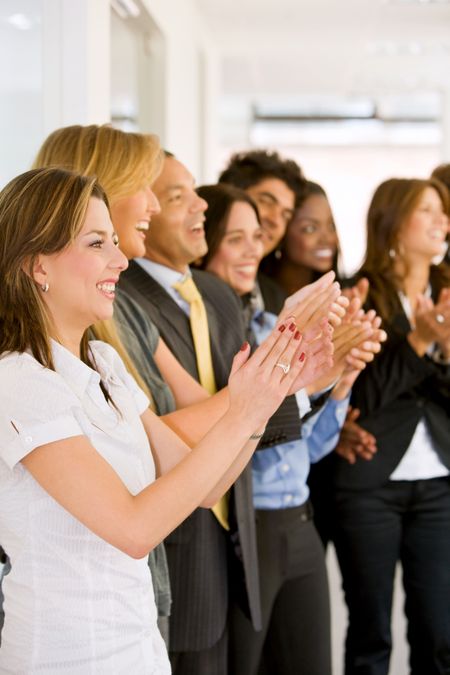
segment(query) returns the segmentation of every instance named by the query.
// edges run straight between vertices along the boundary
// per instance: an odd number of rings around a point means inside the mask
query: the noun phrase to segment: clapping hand
[[[292,317],[279,324],[250,357],[250,346],[246,342],[234,359],[229,379],[230,409],[235,409],[238,416],[242,416],[246,419],[254,419],[254,429],[261,427],[276,410],[289,392],[305,365],[305,359],[303,355],[301,335]]]

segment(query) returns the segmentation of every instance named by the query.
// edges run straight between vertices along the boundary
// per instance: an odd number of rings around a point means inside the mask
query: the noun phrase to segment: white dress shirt
[[[156,625],[156,611],[147,557],[135,560],[94,534],[63,508],[37,483],[20,460],[40,445],[85,434],[98,452],[112,467],[132,494],[136,494],[155,480],[154,463],[140,416],[148,406],[148,400],[128,373],[116,352],[103,342],[90,342],[95,371],[57,343],[52,344],[56,372],[43,367],[28,353],[11,353],[0,358],[0,540],[11,561],[11,572],[4,578],[5,618],[0,656],[0,674],[29,675],[44,673],[83,675],[110,675],[122,673],[137,675],[169,675],[170,668],[164,644]],[[101,379],[117,409],[107,402],[100,388]],[[55,443],[54,452],[62,452],[61,446]]]

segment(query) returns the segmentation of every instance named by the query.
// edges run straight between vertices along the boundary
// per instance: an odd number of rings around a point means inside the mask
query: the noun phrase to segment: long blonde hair
[[[132,195],[155,181],[161,170],[164,157],[158,137],[154,135],[126,132],[116,129],[109,125],[74,125],[56,130],[49,135],[41,147],[34,161],[33,167],[54,166],[65,167],[86,175],[95,175],[105,190],[111,204],[124,197]],[[120,337],[114,320],[98,322],[91,328],[91,332],[97,339],[107,342],[116,349],[128,370],[150,399],[153,409],[154,404],[152,395],[138,371]]]
[[[42,297],[42,291],[33,279],[34,262],[39,254],[51,255],[64,250],[75,238],[82,228],[90,198],[95,197],[104,201],[108,205],[106,195],[94,177],[83,177],[70,171],[53,168],[30,170],[13,179],[0,193],[0,354],[11,351],[23,352],[29,348],[34,356],[43,366],[54,370],[50,339],[52,327],[51,320]],[[81,359],[90,365],[88,352],[87,337],[85,333],[81,346]]]

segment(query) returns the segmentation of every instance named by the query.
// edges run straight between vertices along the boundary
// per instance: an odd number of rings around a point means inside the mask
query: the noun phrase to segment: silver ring
[[[445,322],[445,317],[441,313],[437,313],[435,316],[435,318],[436,322],[440,324],[444,324]]]
[[[285,375],[286,374],[289,372],[291,366],[289,365],[291,364],[286,364],[279,362],[275,364],[275,367],[279,367],[283,369]]]

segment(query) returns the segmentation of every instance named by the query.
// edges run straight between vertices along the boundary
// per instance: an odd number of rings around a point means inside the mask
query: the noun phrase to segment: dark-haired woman
[[[345,666],[346,675],[388,675],[391,647],[391,609],[395,567],[399,560],[402,566],[412,675],[441,675],[450,673],[450,275],[447,264],[433,265],[433,260],[442,255],[448,230],[448,194],[443,185],[436,180],[392,179],[377,187],[367,217],[367,253],[359,273],[370,281],[368,302],[383,318],[389,337],[380,355],[362,374],[353,387],[352,403],[361,411],[360,424],[376,437],[378,450],[371,462],[358,461],[352,467],[338,458],[336,504],[337,530],[335,539],[349,613]]]
[[[256,513],[262,613],[262,630],[256,633],[240,608],[234,607],[231,620],[231,645],[230,668],[234,675],[254,675],[265,672],[287,675],[325,675],[330,672],[330,625],[327,578],[323,549],[313,524],[306,480],[311,462],[317,461],[334,447],[347,409],[348,393],[356,373],[351,371],[337,383],[324,409],[302,425],[302,438],[290,443],[280,441],[278,445],[257,452],[252,461],[254,500]],[[246,193],[227,184],[199,187],[198,192],[208,203],[205,224],[208,252],[202,263],[203,268],[224,280],[242,297],[248,324],[259,342],[277,318],[263,310],[256,284],[257,271],[263,253],[262,234],[255,206]]]
[[[262,260],[261,268],[288,294],[312,282],[331,269],[337,274],[340,249],[339,240],[331,207],[325,190],[318,184],[308,180],[298,198],[296,210],[277,249]],[[333,494],[334,454],[329,454],[320,461],[312,465],[308,479],[311,500],[314,510],[314,521],[324,546],[333,538]],[[358,414],[358,410],[352,410],[349,414],[342,433],[340,444],[340,452],[346,446],[345,451],[352,461],[356,453],[363,453],[368,460],[376,449],[374,438],[355,423]]]

